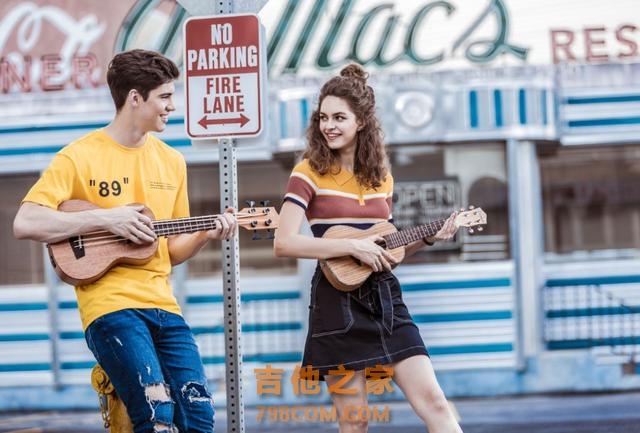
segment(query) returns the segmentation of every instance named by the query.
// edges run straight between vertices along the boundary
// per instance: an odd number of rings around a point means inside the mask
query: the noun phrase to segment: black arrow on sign
[[[208,129],[208,125],[223,125],[228,124],[239,123],[241,128],[242,127],[251,120],[245,116],[241,113],[238,117],[228,118],[207,118],[206,114],[198,123],[205,129]]]

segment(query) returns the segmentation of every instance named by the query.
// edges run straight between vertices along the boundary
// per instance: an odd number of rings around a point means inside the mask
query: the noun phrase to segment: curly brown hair
[[[308,159],[312,169],[322,175],[340,170],[340,157],[338,151],[329,148],[320,129],[320,108],[325,97],[330,96],[341,98],[346,102],[357,118],[362,123],[362,127],[356,135],[356,146],[353,169],[357,180],[362,186],[373,189],[380,187],[388,172],[388,162],[380,123],[375,114],[375,96],[374,91],[367,83],[368,75],[360,65],[350,64],[342,69],[339,76],[332,77],[322,86],[318,99],[318,105],[312,114],[310,123],[306,131],[307,145],[303,157]]]

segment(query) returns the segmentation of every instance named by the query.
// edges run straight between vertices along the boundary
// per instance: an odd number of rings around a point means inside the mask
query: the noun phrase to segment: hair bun
[[[360,65],[356,64],[349,64],[341,70],[340,75],[343,77],[356,79],[363,82],[366,82],[369,75]]]

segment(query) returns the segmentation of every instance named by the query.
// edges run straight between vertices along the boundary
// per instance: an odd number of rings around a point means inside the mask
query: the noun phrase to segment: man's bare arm
[[[31,202],[24,202],[20,207],[14,220],[13,228],[15,237],[19,239],[29,239],[42,242],[53,243],[84,233],[100,230],[105,230],[130,240],[136,244],[152,243],[156,236],[152,229],[152,221],[146,216],[141,213],[143,205],[117,207],[109,209],[97,209],[75,212],[62,212]]]

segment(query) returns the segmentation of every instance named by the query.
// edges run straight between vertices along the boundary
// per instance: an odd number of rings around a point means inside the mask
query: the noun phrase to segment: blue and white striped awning
[[[568,89],[563,92],[560,103],[560,113],[561,143],[569,145],[630,142],[637,142],[640,132],[640,86],[631,86],[620,88],[604,88]]]

